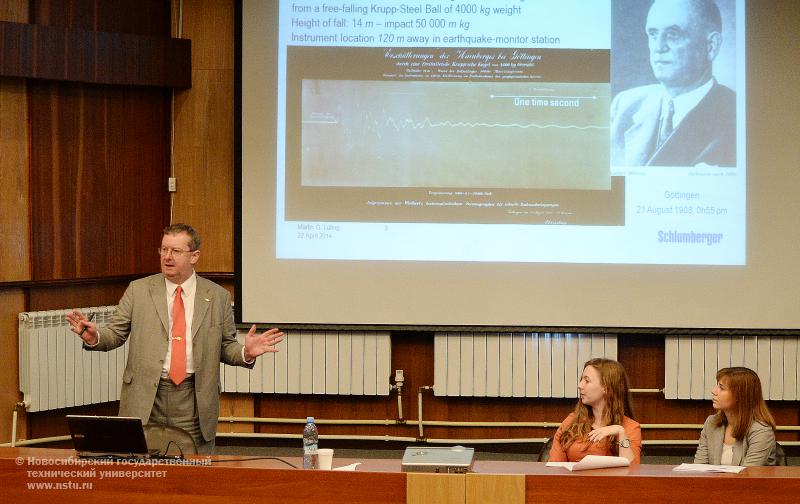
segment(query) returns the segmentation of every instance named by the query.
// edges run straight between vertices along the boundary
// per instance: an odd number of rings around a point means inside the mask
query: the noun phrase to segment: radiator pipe
[[[397,397],[398,407],[398,422],[403,423],[405,423],[405,420],[403,416],[402,399],[402,387],[398,387]]]
[[[431,439],[383,435],[385,436],[355,435],[326,435],[322,434],[320,439],[337,440],[384,441],[389,442],[425,442],[431,444],[509,444],[544,443],[548,438],[512,438],[502,439],[498,438],[478,439]],[[217,436],[226,438],[277,439],[300,439],[302,434],[252,433],[229,433],[219,432]],[[17,441],[14,436],[11,443],[2,443],[0,446],[28,446],[70,440],[70,436],[55,436],[51,437]],[[696,445],[698,440],[643,440],[643,445]],[[642,428],[702,428],[702,425],[686,424],[642,424]],[[357,421],[356,424],[389,424],[393,421]],[[780,441],[781,446],[800,446],[800,441]],[[796,426],[779,426],[777,430],[798,431],[800,427]],[[344,424],[346,421],[329,421],[321,420],[321,424]],[[283,423],[302,423],[298,419],[283,419]],[[558,424],[546,422],[532,422],[544,426],[553,426]],[[519,424],[524,422],[508,422],[500,424],[506,427],[508,423]],[[435,422],[435,425],[445,424],[448,422]],[[253,419],[257,420],[282,420],[280,419]],[[479,425],[487,422],[474,422]],[[245,421],[250,419],[235,419]]]
[[[554,428],[559,426],[559,422],[480,422],[458,421],[443,421],[429,420],[423,421],[424,425],[439,426],[468,427],[527,427]],[[381,420],[367,419],[353,419],[349,420],[333,419],[328,420],[315,418],[315,424],[340,425],[419,425],[419,420],[407,420],[385,419]],[[306,424],[306,419],[246,417],[219,417],[219,423],[260,423],[283,424]],[[698,428],[703,427],[699,424]]]
[[[422,399],[423,388],[421,386],[418,391],[418,419],[416,422],[418,426],[419,435],[419,439],[424,439],[423,424],[423,419],[422,421],[423,416]]]
[[[546,422],[540,421],[532,422],[490,421],[486,422],[472,421],[446,421],[428,420],[423,422],[427,426],[462,427],[506,427],[557,428],[561,422]],[[407,420],[401,421],[394,419],[375,420],[371,419],[332,419],[328,420],[315,418],[315,423],[322,425],[420,425],[419,420]],[[219,417],[219,423],[255,423],[294,424],[306,424],[306,419],[246,417]],[[702,429],[703,424],[642,423],[640,428],[653,430],[664,429],[674,429],[678,430],[689,429]],[[800,426],[777,426],[776,431],[800,431]]]
[[[418,418],[417,422],[419,431],[419,440],[424,440],[423,423],[423,406],[422,408],[423,400],[423,391],[428,390],[433,390],[433,386],[421,386],[418,390]]]
[[[425,443],[434,444],[487,444],[542,443],[546,442],[549,438],[510,438],[506,439],[498,438],[492,438],[488,439],[428,439],[424,440]],[[322,434],[319,436],[321,440],[352,440],[375,441],[386,441],[407,442],[412,443],[421,441],[419,439],[412,437],[364,435],[326,435]],[[285,439],[298,439],[302,438],[302,434],[281,434],[259,433],[218,433],[217,437],[236,438],[262,438]]]
[[[427,426],[463,427],[526,427],[549,428],[556,428],[561,424],[558,422],[495,422],[491,421],[483,422],[457,421],[446,421],[428,420],[423,422]]]
[[[508,444],[543,443],[547,438],[487,439],[432,439],[424,440],[412,437],[384,436],[328,435],[320,435],[321,439],[335,440],[372,441],[385,441],[406,442],[410,443],[421,442],[432,444],[484,444],[503,443]],[[240,433],[227,433],[221,432],[216,435],[223,438],[258,439],[299,439],[303,436],[299,434]],[[56,436],[52,437],[40,438],[19,441],[13,446],[30,446],[70,440],[70,436]],[[657,446],[697,445],[698,440],[643,440],[642,445]],[[800,441],[779,441],[780,446],[800,446]],[[0,447],[11,447],[13,443],[0,443]]]
[[[15,444],[16,436],[18,415],[17,406],[13,409],[12,418],[12,429],[10,445],[11,447],[15,447],[17,445]]]
[[[458,444],[462,445],[479,444],[519,444],[536,443],[541,444],[547,442],[549,438],[503,438],[481,439],[472,440],[470,439],[445,439],[429,438],[424,440],[425,443],[434,444]]]
[[[245,417],[219,417],[219,423],[264,423],[287,424],[305,424],[307,419],[275,418]],[[400,423],[398,420],[394,419],[374,420],[376,419],[359,419],[345,420],[341,419],[319,420],[315,419],[315,424],[342,425],[396,425]],[[415,423],[415,421],[406,421],[402,423]]]
[[[409,437],[382,435],[328,435],[322,434],[318,436],[322,440],[355,440],[368,441],[407,442],[412,443],[418,440],[413,437]],[[257,438],[280,439],[302,439],[302,434],[257,433],[241,433],[237,432],[227,433],[218,432],[216,437],[235,438]]]
[[[397,391],[398,417],[398,421],[401,423],[405,423],[403,412],[402,403],[402,390],[404,382],[404,376],[402,370],[396,370],[395,375],[395,384],[390,389]]]
[[[26,410],[29,405],[28,401],[18,401],[14,406],[12,413],[12,429],[10,445],[12,447],[16,446],[17,435],[18,415],[19,409]]]
[[[71,436],[67,435],[65,436],[56,436],[24,440],[20,440],[13,443],[4,443],[0,444],[1,447],[17,447],[34,445],[39,444],[43,444],[64,441],[71,441]]]

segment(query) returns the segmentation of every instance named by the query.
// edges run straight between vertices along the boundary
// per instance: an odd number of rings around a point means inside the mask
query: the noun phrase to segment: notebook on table
[[[451,447],[407,447],[404,454],[401,465],[404,472],[462,473],[471,472],[474,454],[474,448],[468,448],[461,446]]]
[[[157,454],[157,450],[148,450],[141,418],[135,417],[72,415],[66,415],[67,420],[74,447],[79,457],[94,458],[148,458],[153,455]]]

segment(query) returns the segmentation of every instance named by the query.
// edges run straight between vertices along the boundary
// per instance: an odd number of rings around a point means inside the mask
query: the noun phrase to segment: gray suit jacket
[[[776,465],[776,443],[773,428],[755,421],[742,441],[737,439],[733,449],[733,456],[732,465],[753,466]],[[697,451],[693,463],[719,465],[722,453],[724,441],[724,426],[717,426],[714,421],[715,415],[711,415],[706,420],[701,434]]]
[[[158,274],[131,282],[124,294],[110,323],[98,327],[99,344],[89,349],[105,351],[113,349],[130,340],[129,351],[121,391],[119,415],[139,417],[147,424],[153,406],[168,346],[168,318],[164,275]],[[198,276],[192,327],[192,347],[195,370],[195,391],[200,427],[206,442],[215,438],[219,409],[220,383],[219,379],[220,363],[249,367],[242,358],[242,345],[236,341],[236,331],[229,292],[217,284]]]
[[[736,165],[736,97],[732,90],[715,82],[705,97],[690,111],[660,148],[655,149],[661,113],[663,89],[660,84],[639,87],[621,92],[613,99],[611,107],[611,151],[612,166],[694,166],[701,163],[712,165],[731,167]]]

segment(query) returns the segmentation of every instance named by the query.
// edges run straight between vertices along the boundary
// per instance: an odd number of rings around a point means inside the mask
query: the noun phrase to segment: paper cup
[[[333,454],[334,450],[332,449],[320,448],[322,449],[318,449],[319,468],[323,470],[331,470],[332,464]]]

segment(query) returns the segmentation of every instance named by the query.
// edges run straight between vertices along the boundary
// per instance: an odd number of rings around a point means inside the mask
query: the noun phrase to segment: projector
[[[457,474],[470,472],[472,468],[474,449],[461,446],[451,447],[406,447],[401,466],[403,472],[453,473]]]

